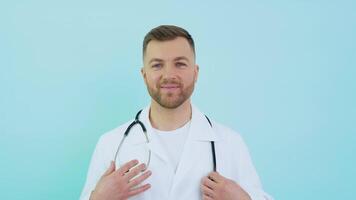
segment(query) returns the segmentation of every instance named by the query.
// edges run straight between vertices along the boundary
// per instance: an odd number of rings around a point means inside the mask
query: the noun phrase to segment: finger
[[[147,190],[152,186],[149,184],[144,184],[146,185],[141,186],[131,190],[130,192],[129,190],[128,197],[134,196],[146,191]]]
[[[209,173],[208,177],[213,181],[217,183],[221,182],[222,176],[217,172],[213,172]]]
[[[210,197],[214,197],[215,195],[214,191],[210,188],[204,185],[201,185],[200,189],[201,189],[202,194],[206,195]]]
[[[204,177],[202,180],[202,185],[206,186],[213,190],[214,190],[217,184],[217,183],[212,180],[208,177]]]
[[[145,180],[149,177],[151,176],[152,172],[150,171],[146,171],[146,172],[139,176],[140,177],[135,178],[130,181],[129,182],[129,186],[130,188],[135,186],[139,184]]]
[[[213,198],[207,195],[203,194],[202,199],[203,200],[213,200]]]
[[[123,176],[126,172],[128,172],[131,168],[135,166],[139,163],[138,160],[132,160],[126,163],[121,167],[117,170],[118,173]]]
[[[115,171],[115,165],[114,161],[111,161],[109,168],[104,172],[103,176],[106,176],[110,174]]]
[[[130,180],[141,172],[145,170],[146,169],[146,165],[143,163],[141,164],[136,167],[132,169],[127,173],[126,172],[125,177],[127,177],[128,180]]]

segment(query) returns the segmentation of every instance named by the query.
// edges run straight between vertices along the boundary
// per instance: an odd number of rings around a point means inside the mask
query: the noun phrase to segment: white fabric
[[[177,167],[179,163],[181,155],[182,154],[186,139],[188,135],[190,126],[190,121],[183,126],[175,130],[171,131],[163,131],[153,128],[154,131],[157,135],[157,137],[163,148],[166,152],[169,162],[176,172]]]
[[[239,134],[224,126],[216,122],[212,121],[213,128],[211,127],[204,115],[196,107],[192,106],[192,118],[188,136],[185,143],[178,167],[176,172],[169,163],[168,155],[153,132],[149,119],[149,107],[145,108],[140,115],[140,120],[145,124],[150,142],[146,143],[141,129],[138,125],[131,129],[130,135],[126,139],[119,156],[121,161],[116,161],[117,165],[122,162],[138,158],[140,160],[147,158],[147,153],[149,149],[152,153],[151,160],[149,167],[153,174],[143,183],[150,183],[152,187],[145,192],[129,199],[134,200],[157,200],[161,199],[170,200],[197,200],[201,199],[200,185],[202,178],[212,171],[213,167],[211,148],[210,142],[214,140],[216,152],[217,170],[220,174],[237,182],[250,196],[252,200],[269,200],[273,199],[264,191],[254,167],[247,148],[243,140]],[[82,200],[88,200],[91,192],[95,187],[97,182],[110,165],[110,161],[114,159],[114,155],[126,129],[131,121],[105,134],[99,139],[91,160],[85,185],[80,198]]]

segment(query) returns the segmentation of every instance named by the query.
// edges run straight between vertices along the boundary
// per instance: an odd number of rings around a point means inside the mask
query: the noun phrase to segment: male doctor
[[[88,172],[86,183],[81,195],[81,199],[102,200],[123,200],[127,199],[148,200],[196,200],[200,199],[209,200],[266,200],[273,199],[263,191],[259,178],[252,163],[247,147],[238,133],[216,122],[210,120],[191,103],[191,98],[198,76],[199,68],[195,61],[195,50],[193,38],[187,31],[177,26],[165,25],[152,29],[145,37],[143,43],[143,61],[144,65],[141,70],[142,76],[151,97],[151,104],[137,116],[147,130],[148,143],[140,126],[133,127],[121,147],[117,159],[115,154],[126,130],[132,121],[128,122],[105,134],[100,138],[93,155]],[[214,156],[216,160],[216,171],[214,171]],[[146,160],[150,151],[150,162]]]

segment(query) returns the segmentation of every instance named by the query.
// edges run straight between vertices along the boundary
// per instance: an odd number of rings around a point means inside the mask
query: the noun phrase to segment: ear
[[[144,78],[144,72],[145,74],[144,69],[144,67],[141,67],[141,71],[140,69],[141,73],[141,74]]]
[[[195,78],[194,76],[195,82],[197,82],[199,73],[199,66],[197,65],[195,65]]]
[[[146,74],[145,69],[143,66],[141,69],[141,73],[142,77],[144,79],[145,85],[147,83],[146,80]]]

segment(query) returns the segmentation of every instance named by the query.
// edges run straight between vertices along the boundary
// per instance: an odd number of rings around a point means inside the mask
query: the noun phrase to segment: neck
[[[152,100],[150,108],[149,118],[152,126],[153,127],[159,130],[166,131],[176,130],[177,129],[181,127],[188,122],[191,118],[192,110],[190,101],[188,98],[188,100],[178,107],[173,109],[165,108],[163,107],[153,100]]]

